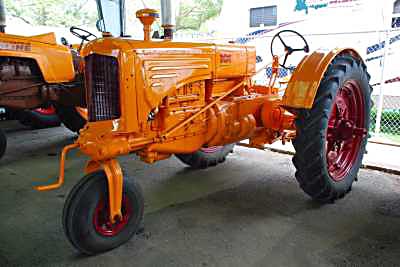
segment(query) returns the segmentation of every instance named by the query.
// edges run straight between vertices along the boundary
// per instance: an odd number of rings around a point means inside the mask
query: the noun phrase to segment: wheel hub
[[[367,133],[367,129],[365,127],[365,105],[360,85],[355,81],[352,80],[348,81],[339,89],[334,101],[333,107],[329,118],[326,136],[326,156],[328,171],[332,179],[336,181],[341,181],[349,172],[356,161],[361,144]]]
[[[133,209],[128,199],[124,196],[122,200],[121,213],[122,211],[122,217],[117,219],[115,223],[110,222],[109,216],[109,212],[108,201],[101,199],[98,203],[95,209],[93,216],[93,223],[96,231],[101,235],[111,237],[116,235],[121,232],[128,223],[130,218],[133,214]]]

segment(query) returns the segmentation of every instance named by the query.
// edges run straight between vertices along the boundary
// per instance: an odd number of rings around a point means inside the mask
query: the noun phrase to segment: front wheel
[[[5,135],[3,131],[0,128],[0,157],[1,159],[4,155],[6,150],[7,144],[7,140]]]
[[[65,203],[63,213],[63,225],[66,236],[75,248],[82,253],[90,255],[101,253],[117,247],[128,241],[138,230],[143,217],[144,203],[142,192],[138,184],[124,176],[122,203],[122,217],[117,223],[110,223],[109,218],[107,179],[103,170],[86,175],[80,182],[74,186]]]
[[[328,68],[323,79],[320,84],[311,110],[298,110],[296,121],[297,135],[293,143],[296,151],[293,162],[297,170],[296,177],[302,189],[315,200],[322,202],[332,202],[342,197],[351,190],[352,184],[356,179],[365,151],[370,120],[370,102],[371,88],[369,84],[369,76],[363,62],[349,55],[340,55],[335,58]]]
[[[187,154],[176,154],[176,157],[184,163],[189,166],[196,169],[203,168],[201,169],[207,168],[211,166],[215,166],[220,163],[224,162],[228,154],[233,151],[234,144],[227,144],[229,145],[220,146],[204,147],[193,153]]]

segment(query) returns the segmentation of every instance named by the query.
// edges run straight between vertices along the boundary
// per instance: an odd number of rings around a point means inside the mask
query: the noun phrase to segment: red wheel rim
[[[223,147],[221,146],[213,146],[209,147],[204,147],[199,150],[205,153],[214,153],[218,151]]]
[[[95,209],[93,216],[93,222],[95,229],[99,234],[104,236],[111,237],[116,235],[122,231],[129,221],[133,213],[133,208],[129,200],[126,196],[123,196],[122,203],[121,211],[123,216],[115,223],[111,223],[109,219],[109,214],[108,201],[101,199],[98,203]]]
[[[328,172],[331,178],[335,181],[341,181],[347,175],[354,165],[357,160],[362,141],[367,134],[367,130],[365,126],[365,103],[360,85],[355,80],[349,80],[339,89],[334,101],[333,107],[328,122],[328,126],[326,136],[326,157]]]
[[[42,115],[54,115],[56,112],[55,108],[52,106],[47,107],[49,108],[40,108],[34,109],[34,111]]]

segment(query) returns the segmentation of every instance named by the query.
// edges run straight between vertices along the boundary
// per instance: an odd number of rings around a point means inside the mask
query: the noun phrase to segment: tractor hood
[[[173,94],[178,89],[184,86],[195,82],[216,79],[232,79],[234,84],[234,79],[239,78],[243,79],[252,76],[255,72],[256,56],[254,47],[235,45],[218,45],[211,43],[194,43],[163,41],[154,42],[150,41],[129,40],[122,38],[113,38],[96,39],[84,47],[83,54],[86,61],[96,59],[96,63],[88,64],[85,73],[85,77],[113,77],[117,75],[118,79],[113,81],[121,91],[121,96],[135,93],[141,104],[140,108],[136,107],[136,103],[121,105],[133,109],[137,108],[138,122],[146,122],[149,112],[159,107],[166,96]],[[118,69],[118,74],[97,74],[104,69]],[[131,101],[132,98],[122,97],[123,101]],[[101,62],[109,62],[108,65],[97,65]],[[138,129],[136,124],[130,129]],[[98,84],[108,84],[102,81]],[[115,88],[111,90],[119,90]]]
[[[158,64],[177,65],[182,64],[188,68],[198,60],[205,63],[199,65],[207,69],[214,78],[223,78],[239,76],[252,76],[255,72],[255,47],[232,44],[197,43],[162,41],[150,41],[134,40],[122,38],[112,38],[108,37],[95,40],[85,46],[82,52],[83,56],[87,56],[91,54],[96,54],[115,57],[118,58],[119,62],[127,60],[127,56],[134,56],[143,61],[143,63],[153,61]],[[195,69],[201,69],[198,65]],[[184,66],[179,69],[185,69]]]

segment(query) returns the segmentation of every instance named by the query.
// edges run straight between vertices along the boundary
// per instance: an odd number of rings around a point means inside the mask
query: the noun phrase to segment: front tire
[[[349,55],[339,55],[333,61],[328,68],[319,87],[311,110],[297,110],[296,126],[297,130],[297,135],[293,143],[296,153],[293,158],[293,162],[297,170],[295,175],[302,189],[315,200],[322,202],[333,202],[349,192],[357,176],[365,151],[370,120],[370,103],[371,88],[369,84],[369,75],[363,62]]]
[[[142,191],[138,184],[124,175],[122,205],[122,218],[119,222],[112,224],[109,221],[107,179],[104,171],[99,171],[87,175],[72,189],[65,203],[63,213],[63,226],[66,236],[75,248],[82,253],[89,255],[101,253],[117,247],[128,241],[138,230],[143,217],[144,203]]]
[[[0,128],[0,159],[4,156],[7,146],[7,139],[4,132]]]
[[[229,144],[222,146],[204,147],[193,153],[187,154],[176,154],[177,158],[187,165],[195,169],[203,169],[207,168],[211,166],[216,166],[216,165],[225,161],[228,154],[233,151],[234,144]]]

